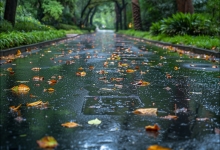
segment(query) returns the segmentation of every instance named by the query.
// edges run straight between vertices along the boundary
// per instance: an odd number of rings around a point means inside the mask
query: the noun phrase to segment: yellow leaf
[[[37,142],[40,148],[54,148],[58,146],[58,144],[54,137],[50,136],[46,136],[42,138],[43,139],[37,140]]]
[[[88,121],[89,122],[87,123],[93,125],[91,124],[96,125],[97,125],[101,123],[101,120],[100,120],[96,118],[96,119]]]

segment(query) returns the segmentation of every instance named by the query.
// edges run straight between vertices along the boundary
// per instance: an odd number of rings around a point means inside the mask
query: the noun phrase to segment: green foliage
[[[57,29],[70,30],[75,30],[79,29],[77,26],[73,25],[63,24],[61,23],[56,26]]]
[[[19,17],[19,15],[16,19],[16,21],[15,25],[14,30],[28,32],[36,30],[41,31],[46,31],[54,28],[52,28],[52,27],[41,24],[40,22],[32,17],[24,17],[26,16],[21,17],[23,16]]]
[[[121,30],[117,33],[122,34],[124,34],[132,36],[140,37],[141,39],[142,37],[145,39],[159,41],[167,42],[172,44],[176,44],[192,46],[196,47],[203,48],[211,50],[214,50],[220,52],[220,46],[219,37],[217,36],[203,36],[205,35],[199,36],[179,35],[178,35],[171,37],[164,34],[160,34],[156,36],[153,35],[149,32],[142,32],[142,34],[138,33],[134,33],[138,31],[130,30]],[[139,30],[138,32],[140,32]]]
[[[157,34],[161,33],[172,36],[175,35],[186,35],[184,34],[191,35],[214,35],[219,33],[219,28],[216,26],[208,19],[199,14],[191,14],[175,13],[177,14],[173,14],[172,17],[167,18],[160,21],[161,22],[154,23],[152,27],[150,28],[150,32],[153,34]],[[160,25],[160,29],[158,31],[158,29]]]
[[[61,17],[62,13],[62,11],[64,8],[60,3],[54,0],[45,0],[42,6],[44,10],[44,13],[45,15],[43,19],[45,21],[49,21],[47,20],[51,21],[53,18],[53,20],[57,20]]]
[[[23,32],[15,32],[15,31],[8,33],[1,33],[0,36],[0,49],[4,49],[8,48],[13,47],[30,44],[40,42],[54,39],[63,37],[65,36],[65,32],[62,30],[51,30],[47,31],[34,31],[25,33]]]
[[[5,32],[14,30],[13,29],[12,24],[9,22],[5,20],[2,20],[0,23],[0,32]]]

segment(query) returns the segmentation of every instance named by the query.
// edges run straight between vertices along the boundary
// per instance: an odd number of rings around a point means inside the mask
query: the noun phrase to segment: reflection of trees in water
[[[182,139],[189,138],[191,135],[190,127],[189,125],[190,119],[189,121],[189,116],[188,112],[179,112],[175,115],[179,118],[176,120],[172,120],[172,122],[169,127],[167,131],[167,134],[165,134],[165,139]],[[186,108],[188,111],[188,107],[187,94],[186,96],[187,90],[187,82],[186,78],[182,77],[178,77],[176,80],[176,84],[173,95],[173,99],[170,106],[173,111],[175,107],[175,105],[177,109]]]

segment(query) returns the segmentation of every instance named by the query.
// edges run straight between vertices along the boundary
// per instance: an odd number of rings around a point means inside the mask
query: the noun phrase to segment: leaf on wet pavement
[[[176,120],[178,117],[174,115],[170,115],[166,116],[160,118],[171,120],[172,119]]]
[[[30,70],[36,71],[40,71],[41,68],[37,67],[35,67]]]
[[[54,137],[50,136],[46,136],[42,138],[43,139],[37,140],[37,142],[40,148],[54,148],[58,146],[58,143]]]
[[[11,90],[16,92],[23,91],[29,91],[30,89],[27,85],[23,84],[20,84],[20,85],[12,87]]]
[[[17,107],[15,106],[10,106],[9,109],[13,111],[17,111],[21,106],[23,104],[18,105]]]
[[[45,89],[42,91],[52,93],[55,91],[53,88],[47,88],[49,89]]]
[[[179,70],[180,68],[176,66],[175,65],[174,70]]]
[[[44,79],[44,77],[40,76],[35,76],[31,79],[34,81],[43,81]]]
[[[147,150],[172,150],[172,149],[164,147],[157,145],[152,145],[148,147]]]
[[[82,71],[84,72],[76,72],[77,77],[78,76],[82,76],[80,77],[86,76],[86,72]]]
[[[61,124],[61,126],[71,128],[79,126],[80,125],[74,122],[68,122],[66,123]]]
[[[88,124],[95,125],[99,125],[101,122],[101,120],[100,120],[96,118],[96,119],[88,121]]]
[[[137,110],[133,111],[134,114],[138,114],[149,115],[156,116],[157,114],[156,115],[157,111],[157,108],[142,108],[138,109],[135,109]]]
[[[50,80],[46,82],[49,82],[47,83],[51,85],[52,84],[58,83],[57,82],[57,80],[53,79]]]
[[[160,127],[156,124],[153,125],[155,126],[147,125],[149,126],[145,126],[146,131],[159,131],[160,129]]]
[[[44,106],[50,104],[47,102],[44,103],[40,100],[38,100],[38,101],[30,103],[28,103],[25,105],[29,107],[40,106]]]
[[[210,119],[208,118],[196,118],[197,121],[208,121]]]
[[[133,73],[137,70],[130,69],[127,69],[126,72],[129,73]]]

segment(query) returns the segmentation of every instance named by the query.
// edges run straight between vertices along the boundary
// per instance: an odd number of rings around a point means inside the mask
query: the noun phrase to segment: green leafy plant
[[[172,17],[166,18],[158,22],[152,24],[151,29],[150,27],[150,32],[155,35],[163,33],[164,34],[172,36],[177,35],[217,35],[220,31],[218,27],[213,24],[212,23],[209,19],[207,19],[201,15],[199,14],[191,14],[175,13],[177,14],[173,14]]]

